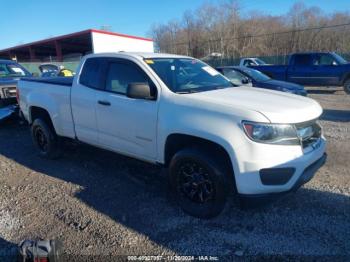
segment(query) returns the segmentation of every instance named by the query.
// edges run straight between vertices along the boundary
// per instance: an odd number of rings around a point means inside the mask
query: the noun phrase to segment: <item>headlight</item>
[[[299,145],[301,144],[300,140],[297,135],[297,131],[294,125],[282,124],[277,124],[259,123],[246,121],[242,121],[243,128],[247,136],[252,140],[256,142],[263,143],[282,145]]]

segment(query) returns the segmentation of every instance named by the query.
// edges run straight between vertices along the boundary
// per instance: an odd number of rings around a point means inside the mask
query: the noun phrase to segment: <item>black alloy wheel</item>
[[[55,132],[51,124],[44,120],[39,118],[34,120],[31,126],[31,131],[32,139],[34,144],[37,148],[40,156],[44,158],[50,159],[54,159],[59,157],[62,153],[61,148],[59,141],[59,138]]]
[[[184,162],[179,168],[179,191],[186,197],[190,200],[197,203],[204,203],[212,200],[215,194],[215,190],[213,184],[213,182],[209,176],[208,171],[205,167],[198,163],[192,160],[193,161]]]
[[[176,201],[183,210],[185,212],[193,216],[201,218],[211,218],[220,214],[224,208],[226,203],[228,194],[230,190],[229,175],[233,175],[223,161],[221,156],[214,151],[211,152],[205,148],[184,148],[177,152],[173,157],[169,166],[169,183],[171,187],[173,195]]]

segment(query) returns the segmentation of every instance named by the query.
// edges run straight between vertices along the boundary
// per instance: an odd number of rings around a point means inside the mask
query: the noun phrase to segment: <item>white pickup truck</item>
[[[253,66],[268,65],[267,63],[262,60],[258,58],[250,57],[252,58],[244,58],[240,59],[239,67],[240,66]]]
[[[205,63],[193,58],[168,54],[142,53],[122,53],[95,54],[84,57],[74,78],[28,79],[19,81],[19,104],[24,116],[31,126],[32,138],[42,157],[56,158],[61,151],[59,139],[69,138],[169,168],[169,180],[177,200],[184,211],[194,216],[208,218],[218,215],[223,209],[229,193],[234,192],[243,203],[252,203],[251,200],[263,200],[273,198],[295,190],[312,178],[317,169],[323,165],[326,159],[325,149],[326,143],[317,120],[323,111],[317,102],[311,99],[286,93],[246,87],[234,87],[230,81]]]

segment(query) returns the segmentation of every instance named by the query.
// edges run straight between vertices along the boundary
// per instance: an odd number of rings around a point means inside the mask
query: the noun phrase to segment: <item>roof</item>
[[[6,63],[10,64],[11,63],[16,63],[16,61],[5,59],[0,59],[0,63],[4,63],[2,64]]]
[[[59,40],[67,39],[77,37],[88,34],[97,33],[101,34],[112,35],[121,37],[130,38],[147,41],[152,41],[153,43],[153,40],[149,38],[140,37],[136,36],[123,34],[106,31],[94,29],[88,29],[86,30],[85,30],[73,33],[45,39],[28,43],[16,46],[15,46],[1,50],[0,51],[1,52],[9,51],[14,49],[32,46],[32,45],[36,45],[54,41]]]
[[[301,55],[316,54],[330,54],[335,52],[320,51],[307,51],[303,52],[296,52],[289,55]]]
[[[158,53],[149,53],[131,52],[124,52],[127,54],[133,56],[139,56],[143,58],[176,58],[189,58],[188,56],[176,55],[176,54]]]
[[[149,38],[146,38],[137,36],[129,35],[118,33],[106,31],[93,29],[89,29],[91,32],[96,33],[111,35],[123,37],[136,39],[140,40],[149,41],[153,42],[153,39]]]
[[[86,57],[106,56],[111,56],[120,55],[133,57],[139,59],[143,59],[162,58],[191,58],[191,57],[179,55],[162,53],[152,53],[130,52],[115,52],[111,53],[105,53],[91,54]]]
[[[245,68],[247,67],[239,66],[219,66],[215,68],[222,69],[226,68],[229,69],[240,69]]]

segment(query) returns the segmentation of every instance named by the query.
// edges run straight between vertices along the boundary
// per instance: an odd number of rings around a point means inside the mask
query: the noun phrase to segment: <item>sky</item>
[[[186,10],[194,10],[203,4],[209,2],[213,3],[222,1],[224,0],[61,0],[57,1],[43,0],[23,0],[11,1],[1,0],[0,50],[6,48],[13,46],[47,38],[89,29],[99,29],[105,25],[110,26],[112,31],[132,35],[148,37],[152,24],[163,23],[173,19],[180,19]],[[296,0],[241,0],[242,12],[249,12],[253,10],[258,10],[265,14],[278,15],[285,14]],[[303,2],[308,6],[318,6],[326,12],[343,11],[350,11],[350,0],[304,0]]]

